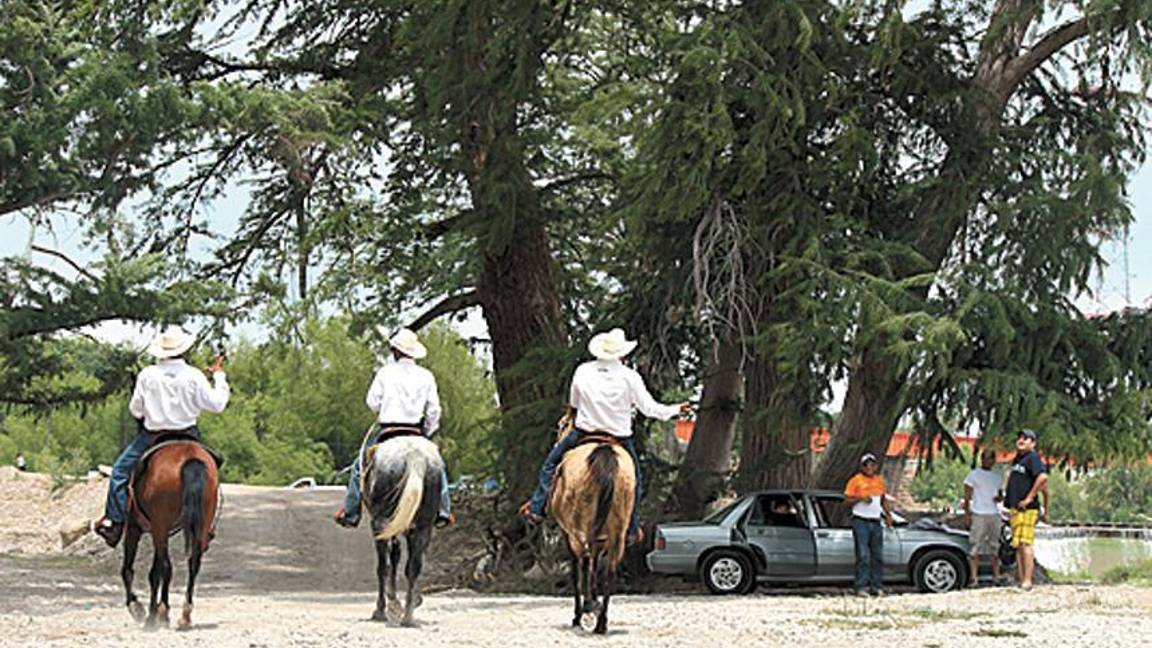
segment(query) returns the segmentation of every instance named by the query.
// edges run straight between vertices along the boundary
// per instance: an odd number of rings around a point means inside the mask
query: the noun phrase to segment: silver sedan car
[[[850,584],[855,576],[854,542],[851,527],[851,510],[841,493],[830,491],[780,491],[753,492],[700,521],[657,525],[654,550],[647,555],[647,563],[652,572],[700,578],[713,594],[751,593],[757,583]],[[945,592],[963,587],[968,581],[968,532],[943,527],[927,519],[911,525],[894,513],[895,528],[885,528],[883,543],[884,582],[889,583],[912,583],[923,592]]]

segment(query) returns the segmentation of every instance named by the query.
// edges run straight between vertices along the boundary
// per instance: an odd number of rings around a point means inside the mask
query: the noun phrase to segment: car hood
[[[967,530],[954,528],[930,518],[920,518],[906,528],[918,530],[939,532],[966,538],[970,536]]]

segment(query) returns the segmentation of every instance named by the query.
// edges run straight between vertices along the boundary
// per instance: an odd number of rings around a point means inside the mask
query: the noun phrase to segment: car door
[[[851,525],[851,510],[844,501],[843,495],[829,495],[811,496],[813,514],[815,518],[814,537],[816,556],[816,574],[821,577],[840,579],[852,579],[855,573],[855,548]]]
[[[807,526],[802,510],[788,493],[758,495],[745,521],[744,530],[749,543],[759,549],[766,561],[765,575],[772,577],[808,577],[815,572],[815,545],[811,531]]]

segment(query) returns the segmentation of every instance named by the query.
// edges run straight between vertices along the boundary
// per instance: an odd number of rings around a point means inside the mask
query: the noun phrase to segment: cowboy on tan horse
[[[130,415],[143,422],[136,437],[124,450],[113,465],[104,517],[94,523],[92,529],[114,548],[120,541],[127,515],[128,484],[139,460],[159,436],[174,434],[199,438],[198,417],[204,411],[218,413],[224,410],[230,398],[230,389],[222,368],[222,358],[217,358],[216,363],[207,371],[213,376],[211,385],[202,371],[186,363],[185,356],[196,340],[178,326],[171,326],[158,336],[147,349],[159,362],[144,369],[138,375],[129,405]]]
[[[431,437],[439,428],[441,409],[435,377],[430,371],[416,364],[416,360],[426,357],[428,351],[413,331],[403,327],[388,340],[394,361],[383,366],[376,374],[366,397],[367,406],[376,414],[376,421],[351,468],[345,502],[334,516],[336,523],[351,529],[359,525],[362,509],[361,477],[365,449],[388,438],[407,434]],[[448,478],[441,462],[441,499],[436,526],[446,526],[454,523],[448,486]]]
[[[639,464],[632,436],[633,409],[651,418],[667,420],[690,411],[690,404],[686,402],[675,405],[661,404],[652,397],[639,374],[621,362],[636,346],[638,342],[627,339],[623,330],[618,328],[592,337],[587,348],[596,359],[580,365],[573,374],[568,405],[576,411],[574,429],[556,444],[546,458],[539,472],[537,489],[530,500],[521,506],[520,513],[531,522],[538,523],[543,519],[545,506],[557,468],[566,452],[575,446],[588,434],[611,435],[627,450],[635,466],[635,498],[628,533],[629,543],[639,543],[643,538],[639,523],[639,504],[642,490]]]

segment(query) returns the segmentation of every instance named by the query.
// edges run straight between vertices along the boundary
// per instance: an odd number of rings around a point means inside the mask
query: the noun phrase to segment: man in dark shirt
[[[1021,587],[1031,590],[1034,567],[1034,531],[1039,512],[1038,494],[1044,490],[1048,478],[1046,465],[1035,450],[1037,433],[1029,429],[1023,429],[1016,439],[1017,454],[1010,469],[1004,505],[1011,511],[1010,520],[1013,546],[1016,550],[1018,575]]]

